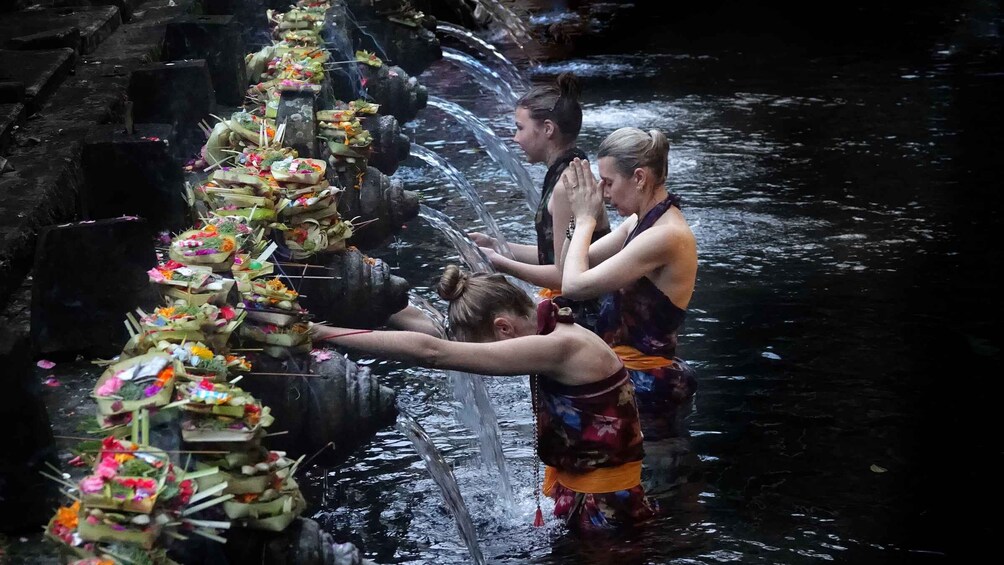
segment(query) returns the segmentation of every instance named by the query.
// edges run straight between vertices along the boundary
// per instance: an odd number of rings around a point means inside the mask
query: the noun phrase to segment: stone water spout
[[[347,0],[347,4],[353,24],[359,31],[358,37],[368,49],[380,51],[385,58],[414,75],[421,73],[442,56],[439,41],[434,32],[437,24],[436,19],[428,13],[414,9],[411,2],[404,0],[384,0],[380,1],[360,0]]]
[[[380,246],[400,230],[401,225],[417,216],[419,207],[417,194],[412,191],[405,190],[401,181],[387,176],[374,167],[368,166],[361,179],[357,177],[356,169],[351,167],[336,171],[328,170],[329,182],[346,188],[339,198],[339,212],[344,219],[352,220],[357,225],[368,222],[357,230],[348,242],[363,249],[371,249]]]
[[[321,349],[316,355],[292,354],[286,359],[276,359],[266,355],[249,356],[254,370],[241,383],[241,387],[260,398],[268,406],[283,434],[268,438],[270,447],[312,457],[316,454],[315,462],[336,462],[367,441],[380,429],[393,423],[396,414],[394,390],[380,384],[367,368],[358,365],[332,350]]]
[[[393,116],[387,115],[361,117],[360,121],[365,129],[369,131],[373,140],[368,164],[374,167],[386,175],[392,175],[397,169],[401,161],[405,160],[411,153],[411,143],[409,138],[401,132],[399,121]]]
[[[367,257],[357,249],[349,248],[343,251],[319,253],[306,260],[314,268],[303,268],[291,267],[287,269],[287,278],[303,296],[300,303],[309,310],[316,321],[325,321],[334,325],[371,328],[384,324],[388,317],[407,306],[410,284],[404,279],[391,274],[389,266],[384,262]],[[305,271],[310,278],[297,278],[296,276]]]
[[[224,546],[230,563],[266,563],[278,565],[373,565],[372,561],[361,556],[358,548],[350,543],[339,544],[313,520],[299,517],[283,532],[274,534],[244,529],[231,531],[228,535],[228,543]]]
[[[419,110],[425,107],[428,96],[426,89],[399,65],[382,64],[378,67],[363,63],[354,63],[355,53],[353,46],[357,44],[353,30],[358,29],[344,4],[334,4],[328,13],[322,37],[331,52],[342,62],[330,68],[327,75],[334,96],[341,100],[355,100],[364,94],[380,105],[383,113],[392,115],[403,123],[416,117]]]
[[[365,83],[367,92],[374,101],[380,104],[383,112],[392,115],[402,122],[410,121],[418,115],[418,111],[424,109],[428,102],[428,93],[426,87],[420,84],[415,77],[412,77],[399,66],[391,66],[385,65],[378,67],[360,64],[360,72]],[[346,93],[336,90],[336,96],[343,97]]]

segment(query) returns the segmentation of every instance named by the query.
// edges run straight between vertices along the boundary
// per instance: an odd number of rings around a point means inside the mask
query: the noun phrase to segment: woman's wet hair
[[[616,170],[626,177],[630,177],[636,168],[649,168],[654,174],[658,185],[665,182],[668,174],[668,162],[669,142],[661,131],[653,129],[646,132],[640,129],[632,127],[625,127],[617,130],[606,137],[599,147],[597,154],[597,161],[605,156],[613,158]]]
[[[531,89],[518,100],[516,107],[526,108],[529,112],[532,119],[539,121],[550,120],[557,126],[563,141],[570,141],[575,139],[581,130],[582,118],[582,110],[578,99],[581,89],[577,78],[573,73],[565,72],[558,75],[554,84],[538,86]]]
[[[448,265],[441,277],[437,289],[439,295],[449,302],[448,315],[448,332],[451,339],[467,342],[486,342],[495,340],[494,321],[501,314],[524,316],[532,314],[534,310],[534,304],[525,292],[513,285],[502,274],[474,273],[467,273],[455,265]]]

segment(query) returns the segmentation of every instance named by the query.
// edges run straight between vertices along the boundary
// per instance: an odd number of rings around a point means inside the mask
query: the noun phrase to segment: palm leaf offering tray
[[[274,273],[274,264],[265,260],[253,259],[246,255],[239,255],[235,260],[234,264],[231,271],[238,285],[238,289],[243,292],[245,288],[244,284],[249,280],[270,275]]]
[[[219,233],[214,226],[206,226],[202,229],[195,229],[184,231],[172,240],[169,253],[172,260],[188,265],[207,265],[217,272],[229,270],[232,264],[233,255],[237,247],[237,239],[232,235]]]
[[[168,474],[172,468],[167,452],[151,447],[142,447],[128,441],[105,438],[91,474],[83,478],[78,484],[82,503],[89,508],[93,508],[148,514],[152,512],[159,496],[168,481]],[[189,483],[188,488],[193,488],[195,484]]]
[[[283,31],[278,35],[282,41],[293,46],[306,46],[313,47],[324,43],[318,32],[313,29],[308,30],[289,30]]]
[[[198,465],[211,466],[219,469],[218,473],[200,479],[200,489],[212,488],[225,480],[226,488],[224,492],[234,494],[234,498],[225,502],[223,509],[229,518],[246,527],[275,531],[283,530],[290,521],[301,513],[305,505],[297,483],[292,477],[303,460],[304,455],[294,462],[286,457],[284,452],[270,451],[260,447],[229,453],[221,458],[201,460]]]
[[[255,325],[249,324],[240,328],[240,336],[256,342],[268,345],[284,347],[297,347],[308,346],[311,342],[309,334],[309,327],[307,323],[297,322],[287,327],[270,324]]]
[[[274,138],[276,130],[274,121],[243,111],[239,111],[232,114],[227,126],[246,140],[256,145],[266,145],[269,138]]]
[[[356,50],[355,57],[357,62],[378,68],[383,65],[383,61],[374,53],[364,50]]]
[[[273,489],[262,494],[258,500],[246,503],[229,501],[224,503],[224,510],[229,517],[242,527],[267,531],[278,532],[285,530],[306,508],[306,503],[295,481],[291,479],[284,483],[282,491]]]
[[[223,349],[230,336],[243,320],[245,315],[244,309],[236,310],[228,305],[220,307],[208,303],[196,306],[176,302],[171,306],[159,307],[149,314],[140,309],[136,310],[140,317],[138,321],[128,313],[127,317],[133,325],[126,325],[134,335],[142,334],[141,340],[155,344],[161,341],[177,342],[200,341],[210,343],[215,349]]]
[[[289,182],[312,185],[317,184],[323,178],[326,168],[326,164],[323,160],[302,158],[289,158],[281,160],[275,161],[271,163],[270,168],[272,176],[279,182]]]
[[[280,13],[270,9],[265,11],[267,19],[280,29],[303,29],[303,27],[296,25],[301,23],[312,24],[320,22],[323,23],[328,7],[325,3],[317,6],[297,6],[284,13]]]
[[[210,378],[216,381],[225,381],[230,372],[246,372],[251,370],[251,363],[243,356],[218,354],[201,342],[188,342],[179,344],[162,341],[156,347],[183,364],[185,377],[198,379]]]
[[[304,259],[318,252],[327,251],[337,251],[345,249],[345,241],[352,236],[353,230],[351,222],[335,218],[326,218],[324,219],[308,219],[299,224],[294,224],[295,227],[290,227],[285,224],[274,224],[273,228],[277,229],[283,235],[283,242],[294,259]]]
[[[59,508],[45,529],[46,537],[58,543],[65,554],[80,558],[89,558],[105,553],[117,555],[133,555],[143,563],[166,563],[163,552],[151,552],[163,531],[172,531],[184,523],[195,527],[194,532],[216,538],[215,533],[184,517],[191,512],[229,500],[231,496],[216,497],[191,508],[190,503],[202,501],[215,493],[198,494],[198,479],[215,474],[218,469],[210,468],[189,473],[172,464],[166,451],[109,436],[102,439],[96,456],[87,456],[93,463],[90,473],[74,484],[55,476],[45,475],[78,492],[79,496],[71,506]],[[229,523],[217,523],[213,527],[229,527]],[[148,421],[142,432],[148,437]]]
[[[258,497],[249,497],[245,495],[259,495],[281,483],[291,476],[291,472],[295,471],[295,461],[286,458],[284,452],[272,451],[259,447],[253,450],[237,452],[237,458],[226,457],[217,459],[203,459],[196,464],[200,468],[219,468],[217,473],[199,479],[199,488],[207,489],[224,482],[226,486],[223,492],[227,494],[242,495],[244,500],[254,500]]]
[[[263,82],[288,80],[298,80],[320,85],[325,76],[323,63],[325,59],[300,54],[303,50],[297,51],[287,51],[269,60],[264,66],[261,73]]]
[[[204,220],[203,230],[213,231],[222,236],[234,236],[237,246],[235,254],[252,254],[259,253],[266,245],[264,228],[251,226],[249,218],[223,214],[217,214]]]
[[[272,163],[283,160],[297,157],[297,153],[294,149],[282,146],[277,143],[267,145],[254,148],[246,148],[238,158],[238,162],[247,167],[251,167],[255,168],[259,171],[258,176],[263,180],[273,189],[278,185],[274,183],[275,179],[266,174],[262,174],[262,171],[270,171]]]
[[[369,131],[364,129],[360,121],[353,116],[352,118],[336,122],[320,121],[318,125],[319,132],[319,136],[328,139],[329,142],[343,145],[355,151],[360,152],[370,147],[372,143],[372,137]]]
[[[277,206],[280,215],[288,217],[310,212],[324,211],[326,216],[338,216],[337,206],[338,202],[337,197],[343,190],[335,186],[313,185],[291,190],[285,190]]]
[[[362,99],[357,99],[348,103],[348,107],[353,110],[359,115],[376,115],[379,111],[379,104],[372,103]]]
[[[212,187],[227,187],[233,190],[243,189],[248,194],[263,196],[269,194],[271,188],[266,179],[262,178],[257,168],[249,167],[223,167],[213,172],[207,184]]]
[[[268,427],[273,422],[268,407],[262,407],[261,403],[250,394],[237,387],[224,383],[214,383],[209,379],[203,379],[197,382],[180,383],[176,388],[176,400],[186,400],[184,407],[185,415],[182,421],[182,435],[184,440],[190,442],[213,442],[250,441],[261,427]]]
[[[188,305],[199,306],[206,303],[212,303],[218,305],[225,304],[228,295],[234,285],[234,281],[217,275],[209,267],[193,265],[189,266],[173,260],[169,260],[159,264],[147,273],[151,282],[156,283],[163,297],[171,301],[182,300]]]
[[[250,281],[250,290],[243,293],[243,303],[237,307],[243,307],[247,313],[248,320],[256,325],[262,324],[286,327],[298,322],[308,321],[309,313],[298,305],[298,293],[294,290],[287,287],[278,279]]]
[[[174,388],[176,375],[184,373],[182,364],[168,355],[157,351],[135,357],[110,365],[103,373],[96,383],[91,395],[97,402],[99,414],[107,416],[130,412],[144,407],[163,406],[169,402]]]

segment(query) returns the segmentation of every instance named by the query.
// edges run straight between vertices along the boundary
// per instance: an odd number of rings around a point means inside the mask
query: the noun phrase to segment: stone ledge
[[[38,110],[72,71],[76,56],[72,49],[63,47],[59,49],[35,51],[0,50],[0,69],[4,69],[15,80],[24,84],[24,100],[30,114]]]
[[[82,143],[39,145],[28,148],[17,148],[7,157],[16,170],[0,176],[0,302],[5,302],[13,290],[18,287],[31,268],[38,230],[45,226],[71,220],[76,214],[77,194],[84,181],[79,158],[82,152]]]
[[[25,105],[18,103],[14,104],[0,104],[0,155],[4,154],[12,139],[15,127],[19,126],[25,115]]]
[[[86,26],[88,42],[75,73],[53,89],[29,120],[27,108],[18,113],[14,105],[26,98],[26,87],[11,81],[5,82],[3,113],[4,129],[0,131],[0,146],[14,171],[0,176],[0,306],[8,302],[11,293],[31,270],[38,231],[48,225],[71,221],[79,217],[78,193],[84,182],[81,161],[83,142],[88,132],[98,125],[123,122],[127,111],[127,89],[131,73],[137,68],[157,61],[161,57],[167,21],[192,9],[194,0],[149,0],[133,12],[131,23],[119,26],[118,8],[112,7],[64,9],[90,15],[93,25]],[[24,14],[18,13],[0,17],[0,46],[9,39],[11,26]],[[35,28],[16,29],[17,36],[44,31],[45,25],[37,23]],[[103,21],[94,14],[115,15]],[[22,120],[17,131],[10,135],[17,120]]]
[[[114,6],[77,6],[71,7],[15,12],[0,18],[0,47],[34,49],[39,46],[39,42],[58,41],[60,36],[73,35],[72,28],[76,29],[79,35],[76,45],[69,46],[81,54],[91,52],[103,41],[122,23],[119,9]]]

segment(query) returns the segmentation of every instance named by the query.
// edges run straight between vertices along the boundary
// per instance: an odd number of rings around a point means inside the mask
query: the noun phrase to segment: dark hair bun
[[[449,301],[453,301],[459,298],[465,290],[469,275],[461,270],[457,265],[448,265],[440,279],[437,289],[439,296],[445,300]]]
[[[578,100],[581,91],[581,87],[578,78],[572,72],[561,72],[555,80],[561,96],[567,96],[574,100]]]

